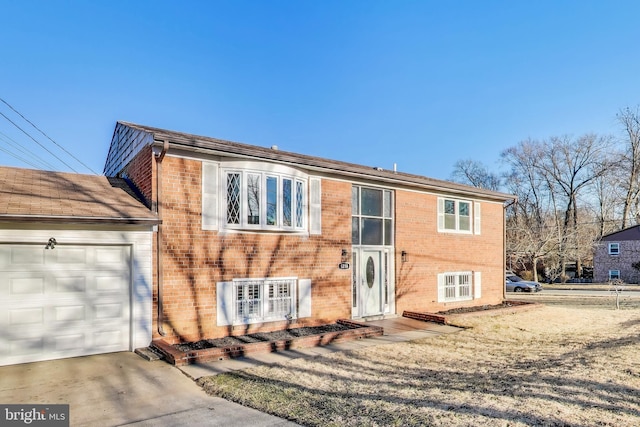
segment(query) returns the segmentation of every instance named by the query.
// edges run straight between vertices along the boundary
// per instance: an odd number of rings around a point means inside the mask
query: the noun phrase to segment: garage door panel
[[[11,296],[32,295],[32,296],[39,295],[44,295],[45,291],[45,280],[42,274],[38,277],[9,277],[9,291]]]
[[[57,247],[39,258],[35,255],[43,255],[44,249],[20,245],[0,245],[0,365],[128,350],[130,345],[130,287],[131,279],[128,246],[119,247],[115,246]],[[106,257],[104,262],[100,261],[101,256]],[[37,262],[26,262],[36,258]]]
[[[74,264],[79,264],[83,265],[87,264],[87,260],[88,256],[87,252],[87,248],[68,247],[62,246],[58,246],[53,250],[48,251],[47,264],[59,264],[63,265]]]
[[[128,264],[128,257],[129,253],[128,248],[120,247],[104,247],[102,248],[97,248],[95,252],[95,256],[94,261],[96,266],[113,265],[117,265]]]
[[[17,327],[25,325],[44,325],[44,307],[27,307],[25,308],[21,308],[9,309],[8,314],[8,327]]]

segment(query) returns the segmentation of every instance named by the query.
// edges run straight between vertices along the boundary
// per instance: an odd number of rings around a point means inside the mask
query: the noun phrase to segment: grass
[[[331,354],[313,359],[297,359],[282,365],[259,367],[201,379],[200,384],[208,392],[307,426],[416,426],[420,425],[473,426],[479,425],[494,426],[640,426],[640,299],[624,299],[621,310],[616,310],[612,297],[548,298],[544,306],[535,310],[505,316],[468,318],[461,325],[469,328],[456,333],[423,340]],[[544,302],[544,295],[532,295],[536,300]]]

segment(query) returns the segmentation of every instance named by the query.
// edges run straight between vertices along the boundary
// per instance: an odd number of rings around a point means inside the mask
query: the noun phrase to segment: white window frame
[[[235,230],[253,230],[299,232],[308,232],[309,225],[309,181],[307,175],[290,168],[251,164],[247,163],[244,167],[223,167],[219,192],[223,195],[223,202],[221,207],[222,229]],[[228,212],[229,205],[228,192],[228,175],[236,174],[240,177],[239,200],[239,223],[229,223]],[[249,204],[249,191],[248,184],[250,176],[259,178],[258,223],[253,224],[248,220]],[[267,180],[273,178],[277,179],[276,214],[276,220],[274,224],[268,224],[267,217],[268,206],[267,191]],[[284,184],[285,180],[291,180],[291,199],[290,224],[284,224]],[[298,189],[302,190],[301,198],[298,197]]]
[[[615,256],[620,255],[620,244],[617,242],[612,242],[608,244],[608,251],[609,255],[613,255]]]
[[[438,274],[438,302],[446,302],[467,301],[480,298],[480,272],[466,271],[460,271],[458,272],[447,272]]]
[[[467,199],[459,199],[452,197],[439,197],[437,201],[437,216],[438,214],[437,222],[438,232],[469,234],[480,234],[481,225],[480,208],[480,203]],[[469,229],[461,229],[460,212],[460,204],[467,204],[469,211],[468,219]],[[454,215],[455,225],[453,228],[446,228],[447,220],[447,215]],[[445,214],[445,208],[448,202],[454,202],[454,214]]]
[[[619,280],[620,278],[620,270],[609,270],[608,272],[609,276],[609,280]]]
[[[297,285],[298,279],[295,277],[284,277],[280,278],[240,279],[233,279],[233,305],[232,324],[249,324],[266,322],[270,321],[289,320],[297,318]],[[282,285],[287,288],[286,295],[270,295],[270,290]],[[274,309],[274,307],[288,305],[288,309],[283,310]],[[243,312],[242,307],[250,307],[249,312]],[[257,291],[257,298],[254,291],[253,295],[249,290]]]

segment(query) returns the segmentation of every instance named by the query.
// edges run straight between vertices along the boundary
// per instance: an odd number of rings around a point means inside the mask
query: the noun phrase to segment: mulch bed
[[[230,336],[221,338],[204,340],[193,342],[175,344],[174,347],[179,350],[185,352],[195,350],[200,350],[210,348],[221,348],[242,345],[250,343],[269,342],[283,340],[287,340],[314,335],[319,335],[333,332],[346,331],[357,327],[351,324],[330,324],[321,326],[307,327],[302,327],[278,331],[257,333],[239,336]]]
[[[508,301],[504,301],[500,304],[492,305],[487,305],[471,307],[465,307],[452,309],[444,311],[439,311],[438,314],[446,315],[451,314],[458,314],[475,312],[479,312],[489,310],[494,310],[508,308],[522,305],[522,303],[515,303]]]

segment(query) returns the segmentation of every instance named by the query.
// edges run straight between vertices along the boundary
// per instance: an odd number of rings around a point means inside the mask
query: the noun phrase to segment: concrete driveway
[[[259,426],[294,426],[295,424],[225,400],[207,395],[199,386],[177,369],[162,361],[149,362],[134,353],[124,352],[0,367],[0,404],[18,403],[23,404],[70,404],[70,426],[109,426],[124,425],[147,426],[171,426],[196,425],[234,427]]]

